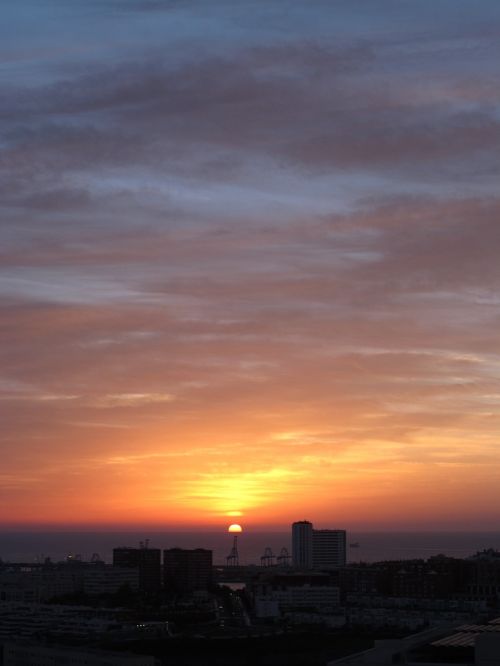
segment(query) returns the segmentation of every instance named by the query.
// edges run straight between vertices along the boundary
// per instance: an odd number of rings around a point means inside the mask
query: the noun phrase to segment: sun
[[[238,533],[242,532],[242,528],[241,525],[237,524],[231,524],[228,528],[228,532],[234,533]]]

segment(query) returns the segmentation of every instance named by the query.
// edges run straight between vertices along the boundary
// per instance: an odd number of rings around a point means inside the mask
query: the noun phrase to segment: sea
[[[112,548],[123,546],[139,546],[140,542],[156,548],[207,548],[213,551],[215,564],[224,564],[233,544],[233,535],[223,532],[206,531],[190,532],[140,532],[54,531],[50,532],[2,531],[0,535],[0,557],[3,562],[40,562],[49,557],[54,561],[63,561],[70,555],[88,562],[94,555],[107,562],[112,562]],[[500,549],[500,532],[348,532],[347,554],[348,562],[370,562],[419,558],[424,559],[440,554],[461,558],[467,557],[488,548]],[[259,564],[266,548],[270,548],[273,554],[278,557],[284,548],[291,554],[291,532],[271,532],[245,531],[238,535],[237,547],[241,564]]]

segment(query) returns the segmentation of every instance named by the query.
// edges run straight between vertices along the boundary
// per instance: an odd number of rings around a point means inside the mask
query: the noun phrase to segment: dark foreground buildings
[[[341,663],[352,665],[373,663],[382,666],[398,663],[500,666],[500,553],[491,549],[463,559],[440,556],[423,559],[337,565],[345,554],[345,533],[341,530],[313,530],[312,524],[302,520],[296,529],[307,566],[292,567],[284,560],[261,559],[261,564],[237,567],[213,565],[211,550],[172,548],[162,551],[148,546],[115,548],[112,566],[96,559],[86,563],[77,558],[57,563],[0,563],[0,644],[3,648],[3,666],[109,666],[129,663],[133,666],[163,666],[264,663],[271,652],[273,666],[329,664],[346,653],[353,654]],[[369,653],[353,655],[379,638],[397,639]]]
[[[191,592],[199,590],[207,590],[211,583],[212,579],[212,551],[200,548],[191,550],[178,548],[173,548],[163,551],[163,576],[165,589],[183,592]]]
[[[159,592],[161,585],[161,550],[157,548],[150,548],[147,543],[141,543],[140,548],[128,547],[120,547],[113,549],[113,566],[131,569],[137,569],[139,576],[139,587],[140,591],[148,594]]]

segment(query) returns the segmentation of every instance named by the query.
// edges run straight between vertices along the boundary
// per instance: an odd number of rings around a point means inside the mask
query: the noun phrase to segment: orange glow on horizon
[[[399,426],[392,431],[387,413],[344,403],[343,412],[332,415],[320,406],[292,415],[276,398],[276,415],[272,415],[258,403],[251,418],[243,408],[229,416],[214,403],[206,414],[203,427],[180,418],[168,424],[168,447],[163,428],[141,425],[130,405],[112,417],[138,425],[130,429],[93,427],[90,439],[87,427],[72,426],[73,449],[60,448],[57,464],[44,459],[42,452],[16,470],[8,525],[114,525],[122,529],[130,525],[144,525],[156,529],[221,529],[229,518],[245,517],[245,525],[254,529],[285,526],[307,513],[313,523],[359,529],[443,525],[459,527],[466,520],[485,527],[496,520],[493,500],[498,492],[496,467],[488,463],[496,454],[494,434],[481,429],[480,416],[463,416],[459,435],[452,424],[434,429],[423,424],[418,415],[411,417],[416,431],[400,435]],[[468,432],[468,443],[456,441]],[[474,505],[467,504],[464,498],[474,496]],[[149,442],[138,451],[137,441]],[[54,442],[60,435],[53,429]]]

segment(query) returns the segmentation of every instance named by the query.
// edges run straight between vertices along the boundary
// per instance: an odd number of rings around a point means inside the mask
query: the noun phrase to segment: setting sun
[[[228,532],[233,533],[240,533],[242,532],[242,528],[241,525],[237,524],[231,524],[228,528]]]

